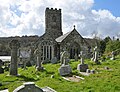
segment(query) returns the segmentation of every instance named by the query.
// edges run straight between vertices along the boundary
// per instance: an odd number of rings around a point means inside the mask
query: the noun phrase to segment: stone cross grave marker
[[[20,42],[19,44],[18,40],[12,40],[9,45],[9,46],[11,49],[11,56],[10,69],[10,75],[14,75],[17,76],[18,74],[18,65],[17,60],[18,62],[18,58],[17,55],[18,57],[17,53],[20,46]]]
[[[80,55],[81,60],[80,58],[81,64],[78,64],[77,69],[78,70],[81,72],[86,72],[87,68],[88,70],[88,65],[86,64],[84,64],[84,58],[83,51],[81,51],[79,57]]]
[[[69,64],[68,65],[69,59],[69,53],[66,51],[65,51],[61,53],[61,67],[59,68],[59,72],[61,76],[69,75],[72,71],[72,70]]]

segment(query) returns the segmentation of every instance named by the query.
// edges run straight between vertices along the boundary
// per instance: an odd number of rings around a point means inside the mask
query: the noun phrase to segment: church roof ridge
[[[55,39],[57,43],[58,42],[61,42],[70,34],[74,31],[76,31],[80,36],[80,38],[84,40],[84,39],[76,29],[74,24],[73,28],[74,27],[72,31],[70,31],[59,37]]]
[[[57,42],[62,42],[73,30],[69,32],[68,32],[61,36],[55,39]]]
[[[75,26],[74,24],[74,29],[73,30],[68,32],[61,36],[55,39],[57,42],[62,42],[72,31],[76,30],[77,31],[75,27]]]
[[[75,30],[76,31],[77,31],[75,27],[75,25],[73,26],[74,28],[72,31],[68,32],[61,36],[55,39],[57,42],[62,42],[71,32]]]

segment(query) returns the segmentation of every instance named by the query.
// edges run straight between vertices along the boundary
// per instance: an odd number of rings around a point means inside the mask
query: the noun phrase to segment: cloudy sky
[[[76,25],[76,28],[83,37],[91,37],[95,36],[92,34],[96,34],[97,36],[103,38],[101,37],[112,36],[110,37],[116,36],[120,36],[120,8],[119,3],[120,5],[120,0],[0,0],[0,37],[2,37],[6,36],[6,37],[10,36],[37,35],[42,35],[45,31],[45,20],[44,16],[45,16],[44,12],[46,7],[62,9],[62,29],[63,33],[65,33],[70,31],[73,29],[73,25]]]

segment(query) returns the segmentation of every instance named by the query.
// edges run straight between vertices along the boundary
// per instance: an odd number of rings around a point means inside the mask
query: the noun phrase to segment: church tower
[[[45,24],[46,30],[45,28],[45,33],[48,34],[55,39],[60,36],[63,35],[62,28],[62,24],[61,13],[61,9],[57,10],[57,8],[53,9],[54,8],[48,9],[50,8],[46,8],[45,13]]]

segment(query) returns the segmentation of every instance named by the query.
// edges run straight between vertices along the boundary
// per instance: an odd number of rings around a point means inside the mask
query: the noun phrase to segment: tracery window
[[[42,60],[46,60],[47,59],[51,60],[53,56],[53,45],[52,41],[46,40],[47,41],[43,41],[41,44],[41,46],[42,50],[41,48],[42,52]]]

